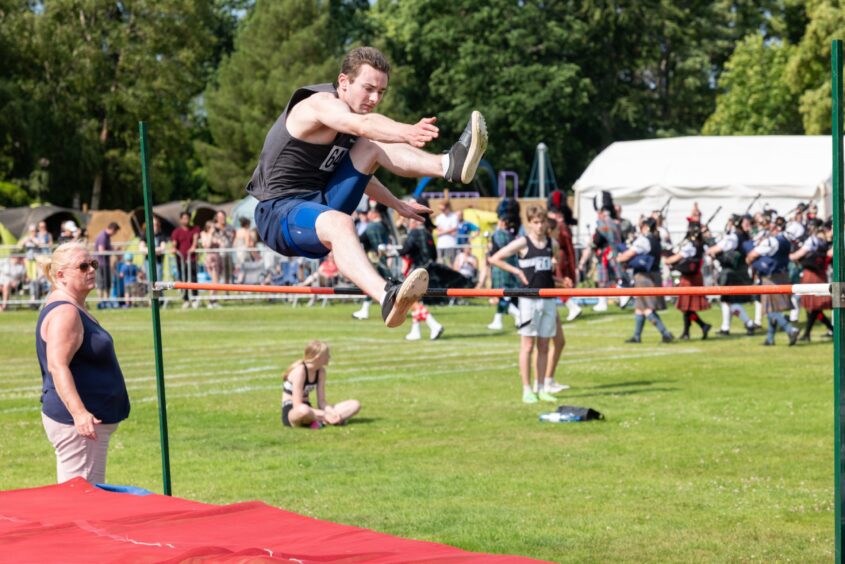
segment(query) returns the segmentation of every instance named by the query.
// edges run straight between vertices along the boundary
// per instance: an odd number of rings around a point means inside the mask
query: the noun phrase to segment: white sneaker
[[[440,324],[438,324],[432,328],[431,329],[430,340],[436,340],[443,334],[444,330],[443,326]]]
[[[360,310],[353,313],[352,317],[359,320],[366,320],[369,318],[368,313],[361,310]]]
[[[404,338],[409,341],[415,341],[421,339],[421,334],[420,327],[418,323],[412,324],[410,332]]]
[[[198,299],[192,301],[191,306],[192,308],[196,309],[200,307],[200,302]]]
[[[623,309],[630,303],[631,297],[629,296],[624,296],[620,298],[619,302],[619,306],[622,310]]]
[[[557,383],[557,382],[550,383],[552,384],[546,383],[544,387],[547,393],[554,394],[570,389],[569,385]]]
[[[503,328],[501,318],[497,319],[493,319],[495,320],[489,324],[488,324],[487,328],[490,330],[502,330]]]
[[[597,304],[597,305],[593,307],[593,311],[598,312],[605,312],[609,309],[606,302],[601,302]]]
[[[188,309],[191,307],[191,303],[188,301],[183,301],[182,309]]]
[[[566,320],[569,322],[573,321],[577,318],[582,314],[582,308],[576,303],[571,300],[567,302],[567,309],[570,310]]]

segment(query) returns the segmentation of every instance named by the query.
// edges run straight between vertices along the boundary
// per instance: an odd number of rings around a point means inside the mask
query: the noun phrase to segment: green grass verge
[[[173,492],[177,496],[215,504],[257,499],[294,512],[410,538],[439,542],[474,551],[517,554],[564,562],[831,561],[834,549],[832,345],[817,333],[814,343],[789,348],[782,333],[775,348],[761,348],[762,337],[722,337],[662,345],[649,325],[641,345],[622,344],[634,325],[630,312],[589,315],[565,327],[568,341],[557,379],[573,385],[560,402],[593,407],[607,415],[604,423],[540,424],[536,418],[549,404],[522,405],[516,365],[519,340],[513,329],[498,333],[486,330],[493,309],[475,306],[432,308],[447,330],[440,341],[405,342],[406,328],[388,331],[376,320],[353,322],[350,303],[326,307],[232,306],[217,310],[162,311]],[[39,375],[34,350],[35,312],[7,312],[0,319],[0,427],[0,490],[33,487],[55,482],[54,457],[38,418]],[[107,480],[161,492],[162,481],[154,364],[149,309],[94,312],[114,337],[133,403],[132,414],[113,437]],[[347,426],[316,431],[283,429],[280,423],[280,373],[313,337],[329,341],[333,355],[327,391],[330,402],[353,397],[364,404],[359,420]],[[680,317],[674,310],[663,315],[671,329],[680,334]],[[718,309],[703,316],[717,326]]]

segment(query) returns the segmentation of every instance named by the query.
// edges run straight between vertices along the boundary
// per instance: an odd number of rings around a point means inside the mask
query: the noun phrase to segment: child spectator
[[[123,298],[122,307],[131,307],[131,302],[126,298],[136,297],[138,294],[138,285],[140,280],[143,275],[138,267],[133,261],[134,258],[132,253],[124,253],[122,262],[118,264],[117,271],[117,292],[119,297]]]
[[[521,346],[519,356],[520,375],[523,387],[522,402],[527,403],[535,403],[539,400],[554,402],[558,400],[546,390],[544,383],[548,359],[549,339],[555,336],[557,327],[555,299],[533,298],[520,298],[519,305],[521,324],[519,331],[521,338]],[[552,268],[553,245],[547,233],[547,219],[545,209],[532,204],[526,211],[527,223],[525,236],[520,236],[494,254],[489,260],[492,265],[515,275],[525,286],[536,289],[556,287],[556,283]],[[536,359],[536,375],[538,387],[538,394],[533,392],[531,384],[531,372],[530,368],[532,351],[536,347],[537,352]],[[506,262],[507,257],[518,256],[519,266],[516,267]]]

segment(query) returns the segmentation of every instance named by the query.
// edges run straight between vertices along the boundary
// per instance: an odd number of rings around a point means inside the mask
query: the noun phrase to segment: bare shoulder
[[[302,381],[305,377],[305,372],[304,368],[302,364],[297,364],[287,375],[287,380],[293,383]]]
[[[42,337],[49,333],[65,335],[77,332],[82,329],[82,324],[78,310],[73,304],[68,303],[64,303],[51,310],[44,318],[41,329]]]

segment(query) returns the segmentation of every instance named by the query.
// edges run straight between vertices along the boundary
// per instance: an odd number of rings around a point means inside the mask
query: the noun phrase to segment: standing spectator
[[[475,285],[478,277],[478,260],[472,252],[472,246],[462,246],[454,261],[452,268],[461,274],[467,281],[470,285]]]
[[[153,222],[153,243],[155,247],[156,281],[162,281],[163,269],[163,265],[164,257],[167,251],[167,243],[170,239],[162,232],[159,218],[154,215]],[[139,246],[139,251],[146,254],[147,250],[145,235],[141,239]],[[147,260],[144,260],[143,266],[147,279],[151,278],[147,272],[148,264]],[[142,226],[142,231],[146,235],[146,227]]]
[[[662,250],[656,221],[652,216],[643,220],[640,226],[640,234],[633,242],[630,247],[619,256],[620,263],[625,263],[634,271],[634,287],[661,287],[662,283],[660,264]],[[635,298],[635,329],[632,337],[626,340],[627,343],[641,343],[641,336],[646,320],[653,324],[661,334],[663,343],[670,343],[675,337],[668,331],[657,312],[666,309],[664,297],[660,296],[640,296]]]
[[[0,312],[4,311],[7,307],[10,295],[13,290],[17,291],[22,288],[27,277],[26,270],[22,257],[18,255],[12,255],[6,259],[0,260],[0,289],[2,292],[2,302],[0,302]]]
[[[81,234],[80,230],[76,223],[72,220],[67,220],[62,225],[60,234],[57,240],[57,244],[62,244],[62,243],[75,241],[79,239]]]
[[[458,220],[458,226],[456,234],[456,243],[459,248],[461,248],[471,243],[471,239],[480,231],[479,227],[473,223],[465,220],[463,210],[456,211],[456,213]]]
[[[130,307],[131,303],[127,298],[137,297],[137,287],[142,275],[141,271],[133,261],[134,257],[131,253],[125,253],[123,257],[123,261],[119,263],[116,270],[117,274],[117,282],[118,294],[122,299],[122,307]]]
[[[40,247],[38,239],[37,228],[36,224],[31,224],[28,228],[27,234],[18,241],[18,245],[23,249],[25,256],[25,265],[27,276],[30,280],[34,280],[38,277],[37,270],[37,266],[35,261],[37,254],[40,254]]]
[[[42,377],[41,397],[43,426],[56,454],[57,479],[59,483],[80,476],[92,483],[104,483],[109,441],[119,423],[129,417],[130,403],[123,375],[116,357],[113,338],[85,309],[85,298],[95,286],[97,262],[80,243],[61,244],[43,263],[44,274],[54,285],[35,327],[36,349]]]
[[[202,248],[206,251],[204,254],[204,267],[214,285],[219,283],[223,268],[223,258],[219,251],[223,246],[225,241],[222,237],[222,233],[217,225],[210,220],[205,223],[204,229],[200,235],[200,243]],[[214,297],[216,293],[215,289],[209,292],[210,298],[208,304],[208,308],[217,308],[219,305]]]
[[[180,213],[179,220],[180,225],[170,234],[175,246],[178,272],[181,282],[196,282],[197,270],[197,257],[196,252],[199,235],[199,228],[191,225],[191,214],[185,211]],[[188,290],[183,290],[183,309],[191,306]],[[197,290],[192,290],[194,308],[199,307],[198,294]]]
[[[434,219],[437,249],[440,261],[444,264],[451,265],[457,253],[457,233],[459,224],[459,220],[457,214],[453,213],[450,202],[447,199],[441,202],[439,208],[440,214]]]
[[[390,273],[387,266],[384,250],[389,241],[389,233],[382,220],[382,214],[374,200],[367,213],[364,231],[359,235],[359,239],[371,263],[380,276],[386,279],[390,278]],[[365,296],[360,309],[352,314],[353,319],[368,320],[372,299],[369,295]],[[382,205],[385,211],[387,207]]]
[[[535,403],[539,400],[555,402],[556,398],[545,389],[544,380],[547,368],[549,340],[556,334],[556,311],[555,300],[540,298],[521,298],[519,302],[520,318],[524,321],[519,330],[521,341],[519,360],[520,375],[523,388],[522,402],[527,403]],[[526,235],[518,237],[490,257],[490,263],[517,276],[523,285],[532,288],[554,288],[556,284],[552,268],[552,242],[547,233],[546,211],[535,204],[526,209]],[[537,381],[538,393],[532,391],[530,370],[532,350],[537,347],[535,371]],[[503,260],[514,255],[519,256],[519,266],[515,267]]]
[[[48,230],[47,225],[45,221],[40,221],[38,224],[38,229],[36,235],[41,254],[48,254],[51,252],[51,248],[53,244],[53,239],[52,235]]]
[[[97,307],[101,309],[109,306],[109,297],[112,283],[113,261],[113,257],[110,253],[113,249],[111,242],[111,237],[115,235],[120,229],[119,224],[112,222],[104,229],[99,233],[95,240],[94,246],[95,250],[95,258],[98,260],[99,266],[96,273],[96,283],[99,300]]]
[[[768,285],[789,284],[788,265],[791,245],[780,231],[775,221],[768,221],[768,232],[747,255],[746,260],[759,275],[763,286]],[[787,333],[790,347],[795,344],[799,336],[799,330],[790,324],[782,312],[789,311],[792,307],[790,296],[782,294],[762,294],[761,299],[762,312],[767,316],[769,324],[767,337],[763,344],[767,346],[773,346],[776,331],[778,327]]]
[[[220,281],[227,284],[232,283],[233,279],[234,262],[231,249],[233,245],[236,234],[235,229],[227,223],[227,216],[224,210],[218,210],[215,215],[215,230],[221,249],[227,249],[219,253],[220,259]]]
[[[554,208],[550,209],[548,215],[550,220],[554,220],[557,224],[556,237],[558,248],[556,271],[557,277],[563,280],[566,287],[574,287],[577,283],[577,272],[578,266],[575,256],[575,251],[570,226],[577,224],[572,215],[572,211],[564,201],[562,209]],[[582,309],[572,297],[564,301],[569,312],[567,321],[573,321],[582,313]]]
[[[673,265],[681,274],[679,287],[700,287],[704,285],[701,270],[704,243],[700,224],[696,221],[691,221],[685,238],[678,252],[664,260],[669,265]],[[689,331],[693,320],[700,326],[702,333],[702,339],[706,340],[712,326],[699,318],[698,312],[709,309],[711,305],[705,296],[680,295],[676,303],[677,309],[683,312],[684,326],[680,339],[685,341],[690,338]]]
[[[516,276],[509,271],[500,268],[489,262],[490,257],[513,241],[520,226],[520,218],[519,205],[516,200],[505,199],[500,202],[497,211],[498,218],[497,227],[490,240],[487,256],[492,289],[501,289],[518,288],[520,283]],[[496,312],[493,321],[486,327],[491,330],[502,330],[502,316],[507,313],[514,317],[515,325],[519,326],[519,310],[510,297],[503,297],[498,300]],[[511,256],[504,260],[514,267],[518,265],[516,256]]]
[[[251,223],[250,219],[246,217],[241,217],[239,221],[239,228],[236,230],[233,245],[235,249],[235,257],[236,269],[239,273],[244,263],[248,260],[249,256],[248,249],[254,248],[256,242],[253,238],[253,231],[250,229]]]

